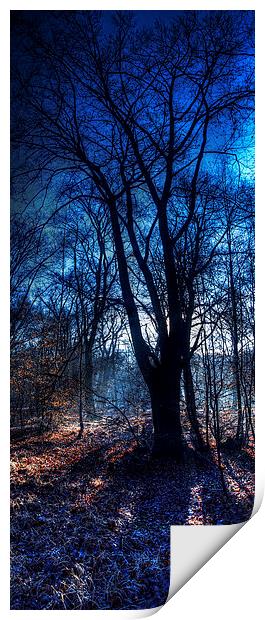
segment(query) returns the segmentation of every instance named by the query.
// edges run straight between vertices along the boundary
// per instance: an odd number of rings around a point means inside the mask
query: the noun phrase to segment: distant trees
[[[253,91],[251,26],[252,14],[248,12],[190,12],[177,14],[174,21],[137,31],[130,12],[114,13],[112,30],[107,34],[103,16],[94,11],[55,12],[47,12],[43,21],[36,12],[14,12],[14,39],[23,59],[23,67],[15,56],[13,85],[20,104],[13,130],[14,141],[24,152],[22,169],[32,188],[36,185],[45,193],[44,202],[49,203],[46,225],[66,209],[68,204],[75,204],[75,220],[72,225],[73,271],[67,282],[75,296],[76,328],[80,350],[80,360],[85,356],[86,384],[91,391],[92,350],[107,309],[107,297],[126,310],[130,338],[139,368],[150,395],[154,433],[153,452],[154,456],[173,456],[181,462],[183,455],[181,404],[183,378],[187,411],[195,446],[202,450],[208,441],[210,406],[213,414],[214,432],[218,442],[220,437],[216,356],[227,356],[223,334],[226,319],[232,343],[232,361],[237,403],[237,441],[243,438],[243,398],[250,404],[249,391],[243,378],[246,366],[245,342],[242,330],[244,305],[236,288],[238,268],[234,253],[241,225],[240,189],[235,204],[231,195],[240,182],[233,165],[239,166],[244,131],[250,134]],[[206,438],[198,416],[192,364],[193,355],[199,349],[205,361],[206,411]],[[230,197],[221,174],[225,167],[230,177]],[[80,232],[79,218],[84,211],[89,225]],[[248,244],[253,230],[245,228],[242,244]],[[217,353],[214,342],[216,326],[221,334]],[[61,267],[62,299],[64,294],[66,270]],[[118,286],[114,266],[118,269],[119,288],[113,296],[109,290]],[[248,207],[252,192],[248,188],[244,200]],[[34,178],[28,164],[34,159]],[[84,383],[80,363],[80,387]],[[246,287],[253,276],[248,271]],[[251,408],[248,403],[248,421]],[[224,281],[229,283],[225,292]]]
[[[43,420],[45,407],[51,414],[52,410],[47,404],[57,396],[57,403],[66,401],[60,394],[63,389],[69,392],[69,379],[79,386],[79,413],[81,434],[83,429],[83,400],[88,410],[92,415],[94,409],[93,394],[93,350],[99,325],[102,320],[103,312],[107,311],[107,300],[116,275],[113,253],[106,254],[108,227],[104,211],[87,214],[85,209],[81,220],[78,224],[70,211],[50,229],[46,242],[52,237],[53,253],[53,263],[48,261],[50,254],[46,244],[46,260],[35,258],[35,268],[32,267],[32,256],[25,255],[20,281],[23,286],[14,286],[12,314],[12,375],[14,383],[13,396],[14,408],[19,409],[27,403],[26,409],[31,409],[30,416],[34,415],[37,420]],[[32,401],[32,389],[44,405],[41,410],[36,399]],[[39,236],[41,248],[42,227],[38,226],[35,231]],[[17,243],[20,243],[20,236],[17,232]],[[47,415],[46,424],[51,418]],[[34,281],[31,275],[33,271]]]

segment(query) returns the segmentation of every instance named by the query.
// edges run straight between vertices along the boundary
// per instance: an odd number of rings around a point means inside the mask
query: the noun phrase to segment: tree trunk
[[[174,293],[176,286],[176,277],[173,273],[173,261],[171,260],[170,274],[167,273],[168,293],[171,307],[170,316],[170,333],[175,335],[169,343],[169,337],[166,337],[167,355],[165,353],[165,344],[160,348],[165,360],[163,364],[152,357],[150,348],[144,340],[137,306],[130,283],[128,268],[115,200],[111,199],[109,203],[112,228],[117,255],[120,282],[124,301],[129,323],[132,341],[137,362],[143,377],[149,389],[151,399],[154,433],[154,437],[152,455],[157,458],[173,458],[180,462],[183,458],[183,453],[181,435],[180,408],[180,389],[181,367],[176,360],[180,358],[180,352],[177,356],[176,345],[177,341],[176,332],[179,336],[179,331],[176,326],[178,319],[178,313],[173,311],[173,304],[176,311],[176,297]],[[170,244],[169,235],[164,217],[162,229]],[[162,244],[166,245],[165,237]]]
[[[184,382],[185,396],[187,411],[190,422],[195,444],[195,448],[201,451],[205,450],[205,445],[202,438],[198,421],[197,417],[196,404],[194,389],[192,373],[191,369],[190,360],[188,359],[185,364],[183,370]]]
[[[82,358],[83,350],[82,341],[82,337],[81,335],[80,343],[80,347],[79,366],[79,431],[78,438],[81,439],[84,430],[83,411],[83,395],[82,384],[83,380],[82,373]]]
[[[152,455],[155,458],[173,458],[178,462],[182,462],[183,458],[183,450],[181,433],[180,410],[180,381],[181,371],[179,370],[173,374],[172,370],[165,370],[160,367],[154,370],[152,380],[149,385],[149,389],[151,400],[153,423],[154,429]]]
[[[236,292],[234,272],[232,256],[232,244],[230,226],[228,229],[227,235],[229,258],[229,266],[230,288],[232,312],[232,332],[233,354],[233,362],[237,404],[237,415],[238,417],[236,435],[235,439],[238,444],[241,444],[243,439],[243,416],[241,392],[240,379],[239,345],[238,330],[238,314],[237,309],[238,301]]]
[[[93,389],[93,359],[92,348],[86,336],[85,341],[85,368],[84,377],[85,393],[85,397],[86,407],[88,414],[93,416],[95,412],[95,407]]]

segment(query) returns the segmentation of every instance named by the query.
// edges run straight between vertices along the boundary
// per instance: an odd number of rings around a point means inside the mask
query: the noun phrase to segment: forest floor
[[[224,494],[219,470],[214,460],[196,457],[191,447],[187,448],[184,465],[152,461],[146,451],[139,449],[136,440],[117,417],[94,420],[87,425],[82,440],[77,439],[77,426],[70,415],[63,429],[43,435],[12,441],[11,449],[11,609],[130,609],[155,607],[164,603],[168,595],[170,563],[170,524],[229,524],[246,520],[251,516],[254,494],[254,457],[250,450],[223,456],[223,472],[227,490]],[[135,417],[130,420],[135,433],[142,437],[144,430],[142,421]]]

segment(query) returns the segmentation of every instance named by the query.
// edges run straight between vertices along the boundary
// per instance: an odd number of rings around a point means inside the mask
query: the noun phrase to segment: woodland
[[[170,525],[216,525],[247,521],[253,509],[255,421],[254,410],[254,16],[253,11],[11,11],[11,501],[11,609],[131,609],[157,607],[166,601],[169,585],[170,555]]]

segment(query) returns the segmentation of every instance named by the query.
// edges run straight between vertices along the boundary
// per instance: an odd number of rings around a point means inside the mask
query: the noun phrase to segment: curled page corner
[[[241,523],[225,525],[181,525],[171,526],[171,551],[170,574],[170,584],[167,602],[205,565],[208,560],[228,542],[231,537],[238,532],[245,523]]]
[[[239,530],[255,516],[259,509],[263,500],[264,490],[260,485],[256,490],[254,503],[252,513],[249,520],[239,523],[224,525],[175,525],[171,526],[170,539],[170,584],[166,603],[221,549]]]

